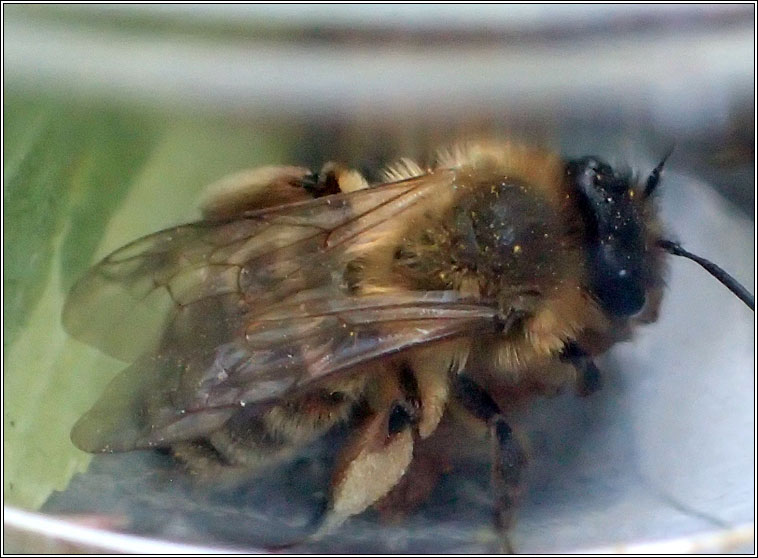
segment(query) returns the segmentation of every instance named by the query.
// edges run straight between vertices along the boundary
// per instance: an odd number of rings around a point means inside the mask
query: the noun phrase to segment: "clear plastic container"
[[[5,6],[4,379],[5,551],[123,551],[167,553],[261,550],[270,536],[302,533],[325,491],[336,433],[261,480],[239,488],[196,486],[165,456],[150,451],[92,457],[74,448],[68,437],[71,426],[123,364],[69,338],[59,323],[66,290],[94,259],[143,234],[196,218],[197,197],[203,186],[229,173],[267,163],[318,166],[326,160],[340,160],[369,171],[400,155],[423,157],[437,146],[475,135],[512,135],[551,146],[571,157],[593,153],[647,173],[674,142],[661,193],[665,225],[689,249],[717,262],[753,291],[755,258],[753,12],[751,6],[376,6],[11,6]],[[605,389],[584,400],[567,395],[535,402],[519,421],[532,444],[528,491],[510,538],[518,552],[754,552],[754,314],[690,261],[670,262],[669,286],[658,323],[641,329],[633,341],[618,345],[598,362],[605,374]],[[332,552],[489,552],[495,548],[487,458],[473,449],[456,472],[445,477],[426,504],[401,522],[387,523],[372,511],[352,519],[334,536],[293,550]]]

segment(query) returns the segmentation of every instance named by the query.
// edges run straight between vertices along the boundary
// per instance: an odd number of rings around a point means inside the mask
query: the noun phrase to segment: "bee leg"
[[[574,342],[568,342],[564,348],[560,356],[562,361],[571,363],[577,371],[577,377],[576,390],[577,394],[583,397],[594,393],[602,388],[602,374],[590,357],[579,345]]]
[[[503,546],[509,553],[513,553],[513,548],[506,533],[512,525],[516,507],[520,500],[523,492],[522,473],[527,463],[526,454],[507,423],[502,416],[496,416],[491,423],[494,445],[493,466],[493,484],[496,499],[495,506],[495,521],[498,532],[503,534]]]
[[[450,387],[449,374],[439,371],[457,369],[464,351],[459,348],[457,343],[452,342],[444,350],[438,345],[431,349],[416,350],[399,368],[398,373],[400,386],[410,407],[410,413],[417,436],[415,440],[413,460],[408,471],[392,490],[374,506],[379,512],[382,519],[386,521],[396,521],[424,502],[432,492],[442,475],[450,469],[450,458],[439,438],[432,439],[447,407]]]
[[[441,441],[437,437],[433,436],[426,439],[417,439],[414,446],[413,459],[407,472],[388,494],[378,501],[373,507],[379,512],[381,521],[385,523],[399,523],[427,500],[441,480],[442,476],[450,472],[452,468],[449,449],[446,445],[447,440]]]
[[[318,198],[323,196],[341,193],[345,193],[368,188],[369,184],[365,179],[362,174],[357,171],[335,162],[327,162],[318,173],[311,173],[303,177],[300,183],[304,190],[314,197]]]
[[[350,517],[364,511],[387,494],[401,479],[412,461],[414,436],[412,425],[414,420],[406,402],[395,402],[388,409],[368,415],[339,454],[332,479],[329,497],[311,523],[316,530],[304,538],[280,545],[266,547],[271,551],[284,551],[308,542],[317,541],[332,533]]]
[[[210,219],[225,219],[241,215],[245,212],[298,202],[333,194],[349,192],[370,187],[368,183],[359,172],[336,163],[331,162],[325,164],[319,172],[315,173],[306,168],[287,166],[266,166],[239,172],[225,177],[207,187],[203,195],[200,207],[204,217]]]
[[[523,470],[527,462],[526,454],[501,412],[497,404],[485,390],[465,374],[457,374],[454,381],[454,395],[461,405],[474,416],[488,425],[493,452],[492,481],[495,498],[495,525],[499,534],[503,537],[502,548],[508,552],[514,551],[506,533],[512,523],[516,506],[523,492],[522,479]]]
[[[307,200],[311,197],[303,186],[312,174],[308,168],[285,166],[265,166],[239,172],[222,178],[206,187],[200,203],[200,208],[205,218],[220,219],[235,217],[249,211]]]
[[[405,399],[397,385],[387,381],[382,391],[383,406],[377,407],[375,403],[370,406],[376,410],[366,417],[355,433],[342,450],[338,458],[331,484],[330,499],[323,522],[312,538],[318,539],[331,532],[352,516],[362,512],[386,495],[403,477],[412,460],[417,417],[415,407]]]

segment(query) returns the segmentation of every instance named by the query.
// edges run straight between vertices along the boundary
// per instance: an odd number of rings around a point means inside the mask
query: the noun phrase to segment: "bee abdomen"
[[[253,408],[247,409],[243,408],[219,429],[208,436],[208,441],[215,451],[229,464],[255,468],[268,465],[290,456],[304,445],[324,434],[335,425],[348,419],[357,403],[353,393],[321,388],[263,411]]]
[[[263,416],[239,418],[235,416],[221,428],[209,436],[208,440],[215,451],[228,463],[232,465],[244,465],[248,467],[256,467],[264,465],[278,458],[283,458],[287,456],[292,445],[291,441],[277,435],[268,427]]]

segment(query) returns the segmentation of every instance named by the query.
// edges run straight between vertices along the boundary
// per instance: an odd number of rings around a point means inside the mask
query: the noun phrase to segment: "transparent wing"
[[[77,424],[71,437],[78,446],[89,451],[120,451],[196,438],[217,429],[243,405],[261,404],[301,390],[326,377],[355,370],[368,361],[452,337],[496,329],[496,311],[486,303],[463,299],[457,292],[389,292],[381,295],[355,296],[343,285],[345,266],[365,246],[368,250],[378,230],[395,225],[392,220],[414,205],[430,198],[438,187],[450,184],[452,174],[443,172],[372,189],[253,212],[233,220],[191,224],[156,233],[120,249],[101,261],[74,287],[64,310],[64,323],[70,334],[132,364],[112,382],[96,405]]]
[[[420,345],[453,337],[495,331],[497,324],[496,309],[487,305],[468,302],[453,291],[415,292],[337,300],[311,301],[296,308],[286,307],[256,319],[248,327],[244,336],[217,347],[211,366],[203,366],[201,376],[186,375],[191,387],[181,404],[188,410],[264,401],[301,389],[315,381],[338,372],[353,369],[366,362]]]
[[[76,425],[72,437],[77,446],[88,451],[119,451],[165,445],[172,442],[197,438],[216,429],[244,406],[264,404],[308,388],[324,378],[357,371],[370,361],[423,345],[461,336],[471,336],[496,332],[500,323],[495,309],[485,304],[468,302],[453,291],[406,293],[376,297],[355,297],[338,300],[314,300],[298,306],[298,311],[286,304],[249,323],[243,335],[233,337],[207,351],[201,344],[193,347],[189,338],[180,340],[179,345],[166,347],[158,354],[145,357],[121,373],[109,386],[99,401]]]
[[[451,180],[448,172],[372,189],[253,212],[234,220],[188,224],[149,235],[114,252],[91,269],[74,287],[64,308],[63,323],[69,334],[129,363],[156,346],[166,323],[193,305],[208,305],[208,299],[218,299],[227,328],[239,324],[240,316],[263,309],[300,291],[331,286],[335,269],[342,263],[341,255],[346,247],[360,242],[361,235],[431,195],[437,187]]]

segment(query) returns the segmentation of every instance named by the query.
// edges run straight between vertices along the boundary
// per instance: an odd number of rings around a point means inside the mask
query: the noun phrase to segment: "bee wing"
[[[295,308],[284,306],[252,322],[247,329],[245,335],[217,348],[212,364],[202,367],[202,375],[192,377],[190,397],[183,402],[183,407],[188,410],[261,402],[297,391],[322,378],[353,369],[371,360],[422,345],[453,337],[494,331],[497,326],[497,311],[493,306],[468,301],[454,291],[411,292],[341,299],[314,300]]]
[[[354,370],[367,361],[442,339],[475,333],[479,328],[492,328],[495,312],[490,306],[465,300],[456,292],[401,292],[370,296],[351,296],[342,284],[346,262],[375,238],[376,230],[393,225],[392,219],[452,181],[450,172],[442,172],[372,189],[248,213],[234,220],[203,222],[177,227],[140,239],[105,258],[74,287],[64,310],[64,325],[72,335],[132,364],[112,382],[96,405],[77,424],[71,436],[78,447],[91,451],[120,451],[196,438],[219,427],[243,405],[272,401],[334,374]]]
[[[425,198],[439,185],[450,181],[449,172],[366,190],[252,212],[231,220],[198,222],[162,231],[140,239],[114,252],[91,269],[74,287],[67,300],[63,314],[63,325],[71,335],[129,363],[156,346],[167,324],[183,313],[198,314],[198,307],[217,307],[215,314],[228,335],[241,325],[244,316],[260,311],[301,291],[329,287],[346,246],[359,243],[362,234]]]
[[[115,378],[99,401],[76,425],[71,437],[77,446],[88,451],[120,451],[164,445],[172,442],[197,438],[217,429],[243,407],[271,402],[309,387],[323,379],[358,371],[372,360],[445,339],[493,332],[498,328],[497,310],[487,304],[468,301],[454,291],[406,292],[377,296],[316,299],[303,303],[278,305],[249,323],[243,335],[235,336],[209,351],[190,337],[172,339],[176,345],[163,347],[161,353],[144,357]]]

